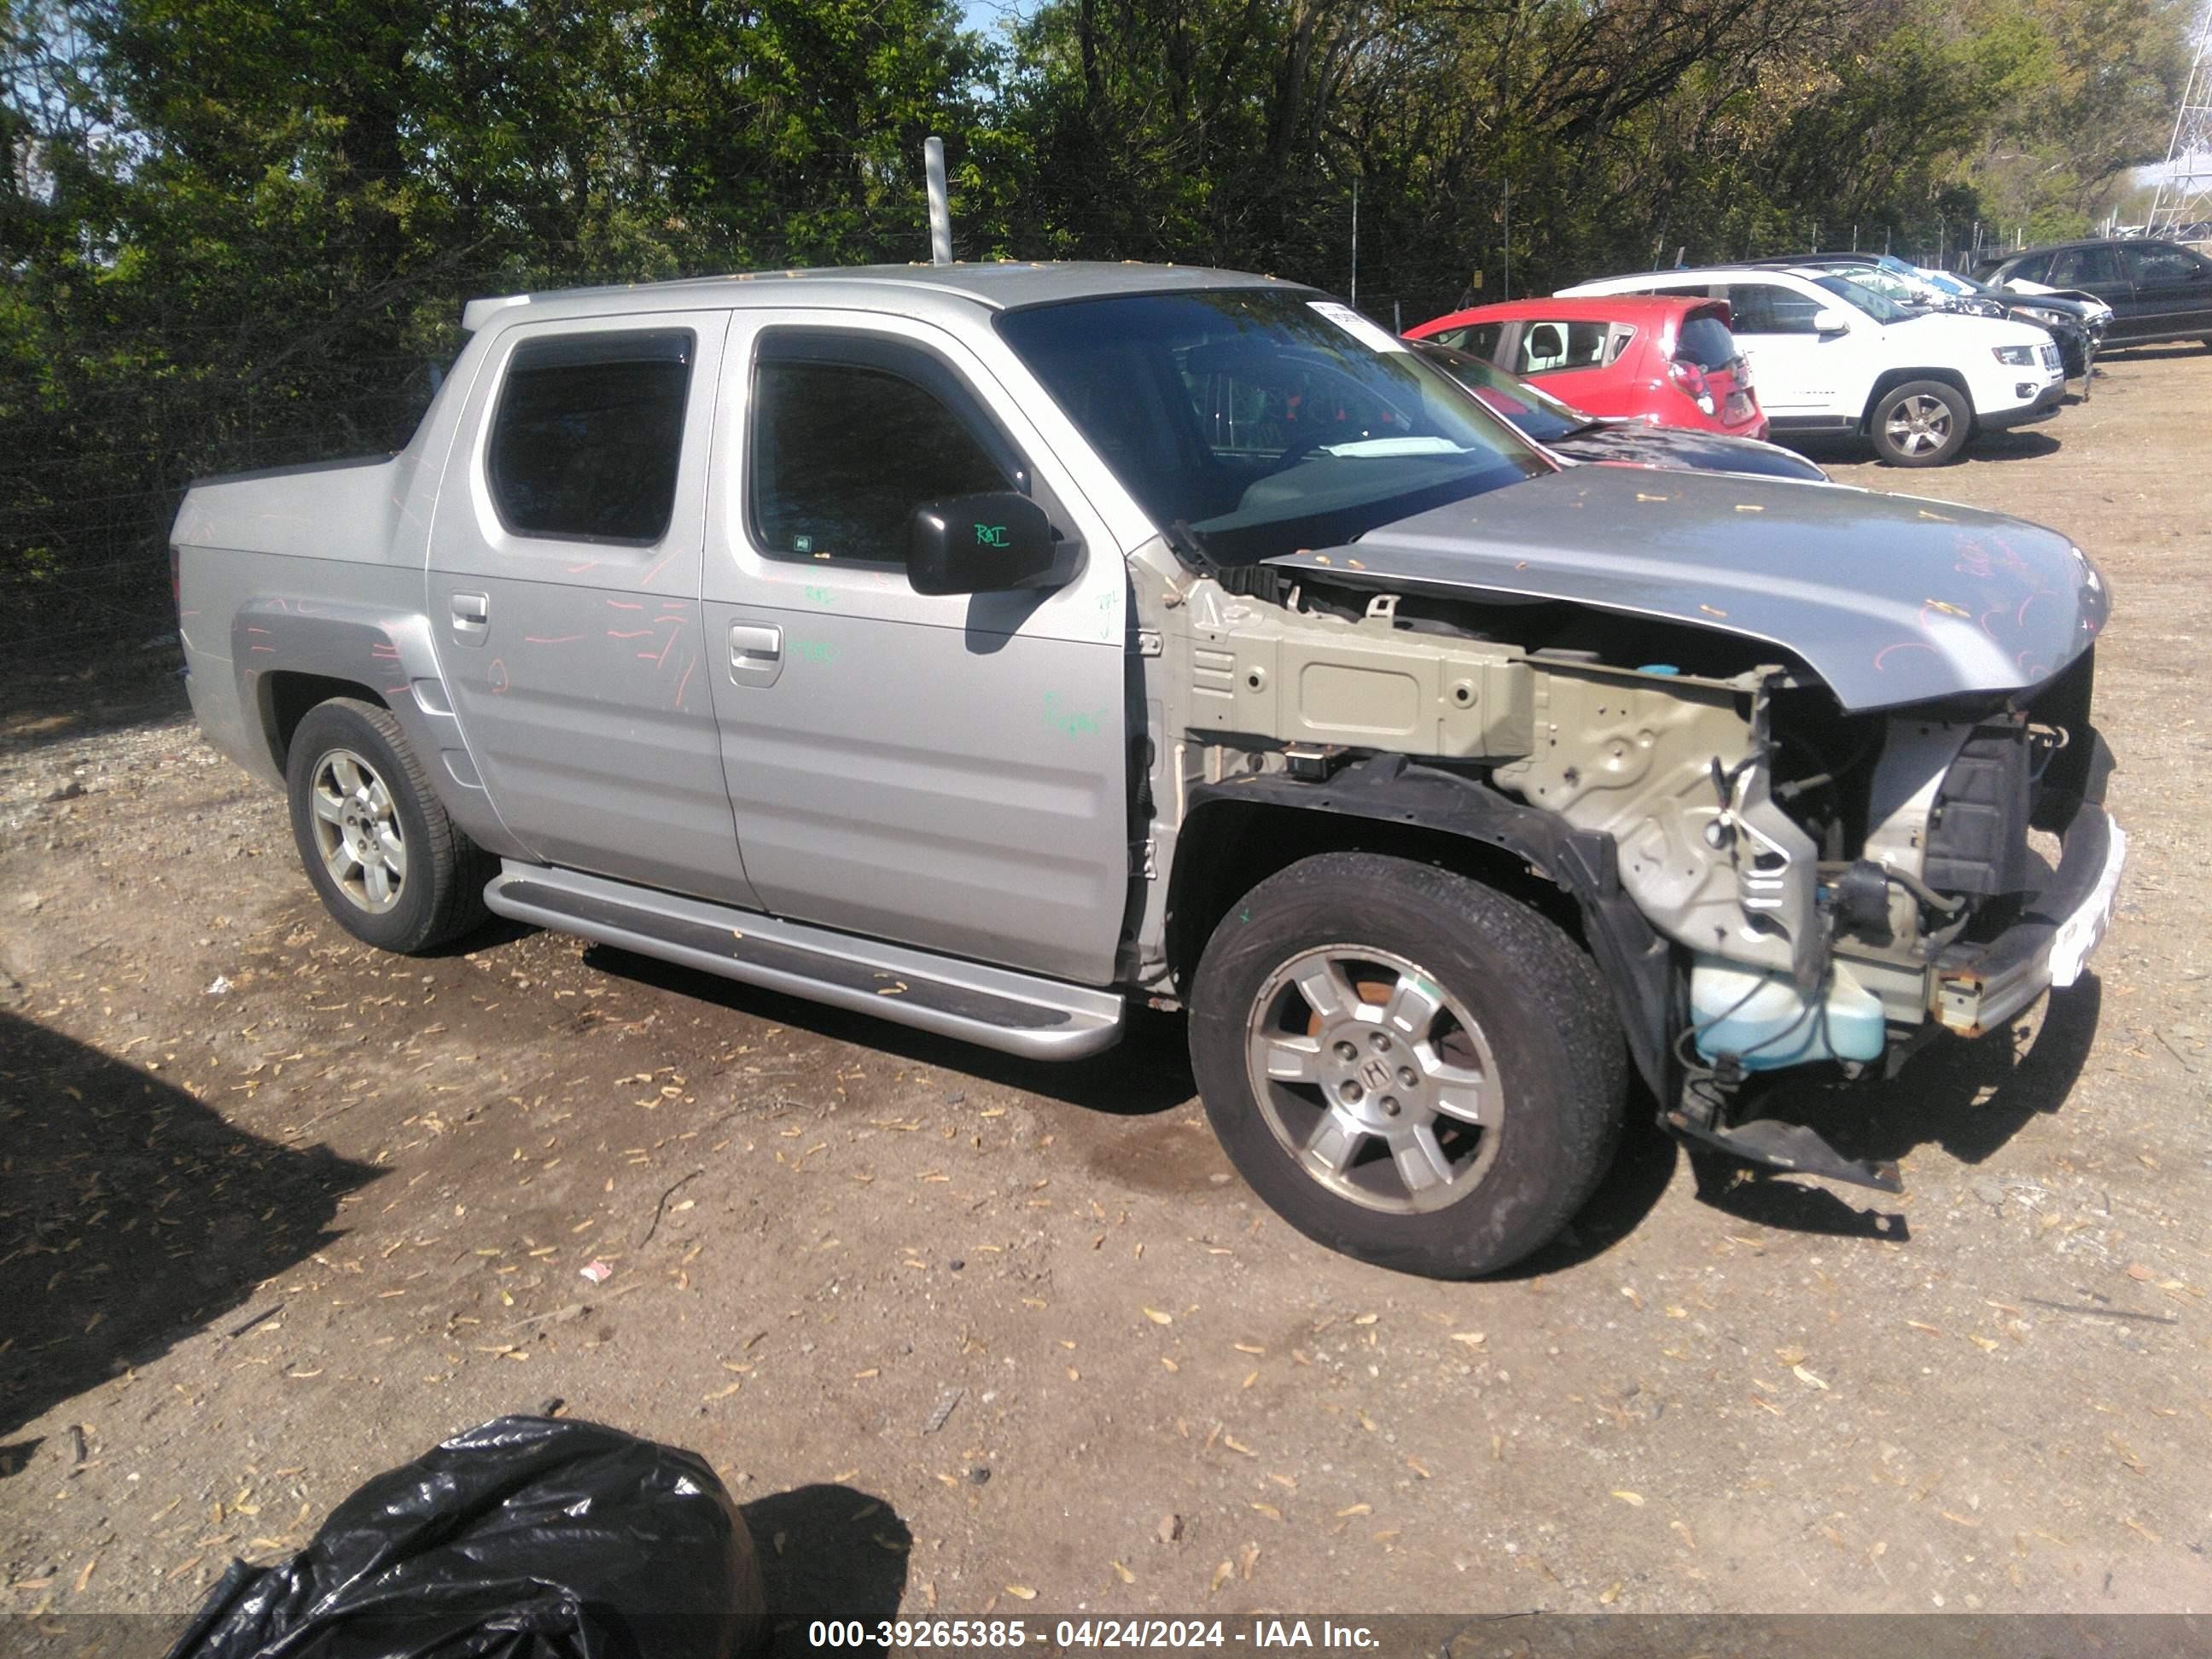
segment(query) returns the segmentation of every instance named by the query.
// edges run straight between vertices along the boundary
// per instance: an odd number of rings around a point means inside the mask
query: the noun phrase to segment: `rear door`
[[[1098,986],[1110,982],[1130,884],[1126,571],[1109,536],[997,379],[960,340],[925,323],[890,314],[763,310],[738,312],[726,352],[724,431],[708,502],[705,669],[720,718],[723,768],[748,873],[776,915]],[[1011,487],[1032,495],[1064,536],[1063,581],[1050,588],[948,597],[917,594],[904,571],[908,515],[921,501]]]
[[[1534,317],[1522,320],[1505,368],[1518,377],[1536,380],[1554,395],[1595,415],[1640,414],[1625,400],[1621,376],[1609,372],[1636,335],[1633,325],[1605,320],[1557,319]]]
[[[2125,246],[2118,250],[2133,289],[2135,313],[2125,331],[2138,338],[2156,339],[2201,333],[2212,335],[2212,262],[2189,250],[2171,244],[2149,242]]]
[[[731,830],[699,605],[708,456],[726,322],[723,313],[684,312],[526,324],[507,329],[471,391],[431,529],[427,599],[447,686],[482,779],[507,828],[543,861],[744,905],[755,902]]]

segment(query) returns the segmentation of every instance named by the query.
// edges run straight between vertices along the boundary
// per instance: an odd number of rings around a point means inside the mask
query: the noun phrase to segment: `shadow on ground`
[[[2021,1024],[1970,1042],[1940,1037],[1911,1058],[1893,1080],[1858,1082],[1778,1073],[1749,1108],[1753,1115],[1806,1123],[1849,1158],[1893,1161],[1931,1146],[1970,1167],[1985,1162],[2035,1116],[2059,1110],[2078,1080],[2094,1043],[2101,1008],[2101,985],[2094,975],[2050,997],[2032,1036]],[[1809,1185],[1755,1173],[1699,1156],[1699,1198],[1741,1218],[1785,1230],[1899,1240],[1910,1237],[1903,1215],[1881,1208],[1885,1196],[1871,1189]]]
[[[2062,447],[2059,438],[2040,428],[2023,428],[1977,432],[1953,465],[2009,462],[2043,458],[2057,453]],[[1790,434],[1788,445],[1825,466],[1870,462],[1875,455],[1865,439]],[[1909,494],[1941,493],[1925,486],[1944,469],[1885,466],[1880,488]]]
[[[9,1345],[0,1357],[0,1437],[238,1309],[260,1281],[299,1262],[337,1236],[329,1229],[339,1199],[380,1173],[319,1147],[294,1152],[243,1132],[175,1086],[18,1016],[0,1012],[0,1265],[5,1265]],[[0,1470],[21,1468],[33,1442],[0,1449]]]
[[[817,1620],[859,1621],[866,1629],[896,1615],[906,1583],[912,1538],[908,1528],[886,1502],[841,1485],[815,1484],[744,1504],[741,1513],[754,1540],[770,1619],[768,1659],[795,1659],[820,1651],[808,1641],[810,1625]]]

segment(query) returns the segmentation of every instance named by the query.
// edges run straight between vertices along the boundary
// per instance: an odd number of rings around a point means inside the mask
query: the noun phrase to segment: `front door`
[[[2096,244],[2058,250],[2053,256],[2042,283],[2056,289],[2077,289],[2091,293],[2113,307],[2115,314],[2110,332],[2115,338],[2130,337],[2136,331],[2136,320],[2141,308],[2134,285],[2117,252],[2111,245]]]
[[[1728,301],[1731,313],[1729,328],[1753,370],[1759,400],[1771,422],[1783,426],[1833,424],[1844,418],[1855,422],[1859,411],[1847,383],[1850,352],[1845,335],[1822,336],[1813,323],[1823,303],[1790,286],[1762,281],[1727,283],[1716,296]],[[1850,314],[1844,301],[1832,301],[1832,308]]]
[[[756,902],[738,852],[722,773],[700,596],[707,463],[726,323],[724,313],[684,312],[526,325],[507,331],[473,385],[433,524],[427,595],[442,669],[471,753],[505,825],[543,861],[739,904]]]
[[[722,430],[710,491],[704,610],[727,786],[749,874],[772,914],[1096,985],[1110,983],[1130,879],[1126,572],[1105,529],[988,368],[961,343],[923,324],[882,314],[738,312],[727,349]],[[908,518],[921,502],[1006,489],[1031,494],[1065,539],[1060,580],[1049,587],[972,595],[915,593],[904,571]]]

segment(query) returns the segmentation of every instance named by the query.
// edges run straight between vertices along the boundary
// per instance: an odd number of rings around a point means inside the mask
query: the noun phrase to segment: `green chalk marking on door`
[[[1044,713],[1047,722],[1069,738],[1096,734],[1102,731],[1105,714],[1103,710],[1087,712],[1073,709],[1065,706],[1059,693],[1047,693],[1044,699]]]

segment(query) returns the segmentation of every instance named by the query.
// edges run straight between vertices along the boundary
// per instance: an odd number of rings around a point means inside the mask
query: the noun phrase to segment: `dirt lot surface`
[[[2118,597],[2098,690],[2131,852],[2118,922],[2090,979],[2005,1036],[1923,1053],[1897,1081],[1813,1102],[1855,1152],[1902,1159],[1905,1196],[1760,1181],[1701,1200],[1686,1158],[1641,1135],[1568,1241],[1511,1277],[1447,1287],[1328,1256],[1266,1213],[1212,1146],[1170,1020],[1098,1060],[1058,1070],[1000,1059],[547,934],[493,933],[429,961],[379,957],[325,921],[295,864],[280,802],[202,745],[159,659],[21,689],[0,761],[0,1603],[19,1613],[189,1609],[234,1555],[277,1556],[362,1479],[483,1418],[546,1404],[702,1452],[747,1508],[779,1606],[793,1615],[1018,1610],[2198,1610],[2212,1607],[2212,1146],[2207,1130],[2212,778],[2212,356],[2194,349],[2113,356],[2091,402],[1931,475],[1829,458],[1846,481],[1997,507],[2063,526],[2101,560]]]

